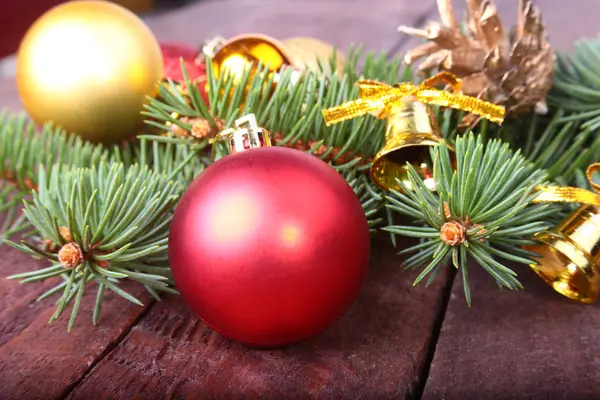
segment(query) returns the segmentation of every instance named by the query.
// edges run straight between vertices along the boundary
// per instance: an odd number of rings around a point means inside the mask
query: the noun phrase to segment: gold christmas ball
[[[242,34],[234,37],[228,40],[221,45],[212,58],[213,67],[216,75],[223,73],[234,76],[237,79],[241,79],[246,68],[250,65],[256,66],[259,62],[264,66],[268,66],[269,71],[275,72],[279,70],[283,67],[291,64],[290,57],[281,42],[271,37],[261,34]]]
[[[281,41],[290,56],[292,64],[299,68],[306,69],[313,72],[319,72],[319,62],[324,66],[326,71],[330,71],[330,60],[334,53],[336,54],[336,62],[335,71],[342,76],[346,62],[345,55],[330,44],[319,39],[308,37],[293,37]]]
[[[20,97],[25,108],[33,120],[40,124],[51,121],[55,124],[91,142],[113,143],[135,135],[143,120],[141,113],[147,96],[155,96],[163,73],[163,61],[159,44],[147,26],[134,14],[121,6],[105,1],[84,0],[68,2],[55,7],[44,14],[30,27],[21,43],[17,57],[17,84]]]

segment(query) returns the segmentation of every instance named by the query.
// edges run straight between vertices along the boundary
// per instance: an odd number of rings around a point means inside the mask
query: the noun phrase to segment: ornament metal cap
[[[426,162],[429,156],[429,148],[440,144],[443,139],[432,107],[416,100],[415,96],[406,96],[389,108],[387,116],[387,124],[384,147],[376,154],[373,160],[370,172],[373,180],[378,186],[386,190],[392,189],[398,191],[402,191],[401,186],[397,183],[396,179],[400,180],[406,187],[411,188],[411,184],[408,178],[408,171],[407,162],[411,164],[423,179],[426,186],[431,190],[435,190],[435,182],[432,174]]]
[[[596,301],[600,293],[600,207],[587,205],[581,207],[569,216],[554,230],[538,234],[535,239],[541,244],[525,246],[526,250],[537,253],[539,257],[533,257],[534,262],[530,266],[537,274],[557,292],[571,299],[586,303],[592,303]]]
[[[263,147],[267,147],[271,146],[271,142],[269,133],[266,129],[259,127],[254,114],[248,114],[234,121],[235,128],[230,128],[220,132],[217,137],[220,139],[226,139],[228,144],[228,149],[231,154],[247,150],[251,148]]]

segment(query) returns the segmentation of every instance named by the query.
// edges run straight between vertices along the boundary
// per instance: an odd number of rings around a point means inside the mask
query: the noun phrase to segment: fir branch
[[[600,136],[588,129],[582,129],[579,121],[565,120],[566,111],[559,109],[547,115],[532,114],[525,117],[513,118],[507,120],[499,130],[495,129],[488,136],[498,138],[509,144],[514,151],[520,151],[526,159],[534,163],[536,167],[547,171],[549,180],[562,185],[576,185],[576,176],[582,174],[589,164],[598,160],[600,141]]]
[[[47,294],[61,293],[56,310],[50,321],[57,319],[69,304],[73,304],[69,326],[69,331],[74,324],[83,292],[89,282],[95,281],[99,285],[93,320],[97,321],[104,290],[109,289],[130,301],[142,305],[139,301],[119,287],[120,280],[128,279],[142,283],[153,296],[160,291],[175,292],[171,279],[167,253],[168,229],[177,200],[182,191],[182,185],[145,166],[133,165],[126,169],[124,164],[101,161],[98,165],[87,168],[68,167],[62,164],[54,164],[47,171],[45,167],[40,168],[37,181],[39,186],[38,191],[33,193],[31,202],[25,202],[24,213],[40,234],[42,240],[17,243],[6,241],[10,245],[35,257],[42,257],[51,261],[52,267],[11,276],[24,282],[41,281],[58,275],[64,279]]]
[[[23,114],[12,115],[5,112],[0,117],[0,213],[3,213],[0,225],[0,239],[8,239],[19,233],[24,237],[38,233],[21,212],[22,201],[29,198],[33,190],[37,190],[38,171],[40,167],[51,173],[53,166],[58,164],[75,167],[85,167],[98,166],[102,161],[121,163],[126,167],[136,164],[145,165],[160,173],[169,175],[186,185],[204,169],[206,159],[195,157],[188,147],[171,143],[166,144],[146,141],[129,141],[109,147],[84,141],[75,135],[70,135],[63,130],[46,123],[40,132],[36,131],[34,123]]]
[[[380,189],[376,187],[367,175],[354,170],[343,175],[346,180],[355,192],[361,203],[366,216],[371,233],[375,233],[382,223],[383,219],[380,212],[384,209],[384,198]]]
[[[598,142],[600,136],[596,137],[590,129],[581,129],[579,123],[575,121],[564,122],[563,118],[566,113],[562,110],[556,110],[550,118],[534,114],[529,117],[511,125],[509,130],[513,132],[524,132],[526,139],[525,143],[521,140],[511,140],[513,148],[521,149],[524,156],[539,168],[547,170],[548,178],[563,185],[572,185],[574,181],[576,170],[584,171],[599,153],[594,151],[594,141]]]
[[[205,148],[209,145],[211,137],[195,137],[191,133],[194,125],[189,121],[206,121],[212,128],[219,124],[229,128],[235,119],[250,112],[255,114],[260,125],[271,132],[276,144],[308,150],[316,144],[323,146],[316,155],[331,163],[342,167],[357,158],[365,161],[382,147],[386,121],[360,118],[327,128],[322,119],[321,110],[357,96],[358,90],[354,85],[360,77],[379,79],[390,82],[412,78],[411,70],[401,70],[399,57],[389,62],[384,55],[367,54],[361,74],[356,72],[360,53],[350,51],[345,74],[340,78],[333,68],[325,69],[320,74],[306,73],[299,80],[293,70],[288,69],[276,75],[267,73],[267,69],[260,65],[256,66],[257,73],[250,74],[251,66],[247,69],[240,82],[234,82],[235,77],[221,75],[216,77],[211,64],[207,63],[209,106],[204,104],[195,85],[189,84],[191,103],[187,97],[171,92],[170,83],[160,88],[159,98],[151,100],[146,108],[147,123],[166,132],[173,132],[175,126],[181,128],[181,136],[165,139],[145,136],[148,140],[183,141],[195,148]],[[218,153],[217,158],[224,154]]]
[[[37,187],[37,167],[42,166],[48,170],[52,165],[59,163],[74,166],[86,166],[97,165],[101,159],[107,158],[109,154],[108,150],[102,146],[86,142],[74,135],[68,135],[64,130],[54,127],[50,124],[44,125],[41,132],[36,132],[35,125],[24,114],[12,115],[5,113],[0,116],[0,170],[0,176],[5,179],[14,182],[19,190],[28,191]]]
[[[251,66],[247,69],[239,82],[234,82],[234,78],[223,75],[215,76],[211,63],[207,64],[209,105],[204,103],[197,87],[189,81],[183,64],[182,69],[190,95],[186,97],[174,91],[171,82],[159,88],[159,98],[150,99],[144,113],[148,118],[146,122],[166,133],[160,136],[141,135],[143,140],[187,146],[190,154],[197,154],[203,165],[209,165],[213,160],[209,156],[215,134],[221,129],[231,126],[235,119],[248,113],[254,113],[260,125],[271,132],[271,136],[275,145],[291,147],[313,154],[335,167],[347,180],[359,195],[372,229],[381,222],[376,212],[382,208],[383,200],[380,190],[371,183],[366,175],[360,176],[354,172],[368,171],[372,158],[384,143],[385,121],[368,118],[359,118],[326,128],[320,110],[357,97],[358,93],[355,83],[362,78],[378,79],[387,82],[413,80],[412,70],[400,68],[401,61],[398,57],[389,61],[386,54],[366,54],[362,71],[358,73],[357,64],[360,58],[360,51],[350,50],[343,77],[335,73],[335,59],[330,60],[330,68],[322,67],[320,73],[306,73],[299,80],[293,70],[286,70],[276,75],[267,73],[267,69],[257,64],[255,73],[251,74]],[[214,160],[228,153],[218,142],[214,147]],[[182,162],[182,168],[191,169]]]
[[[27,233],[32,227],[22,215],[20,209],[21,202],[30,195],[31,191],[37,189],[37,171],[40,166],[48,169],[57,162],[75,166],[92,166],[109,157],[109,151],[101,146],[93,145],[48,124],[44,126],[41,132],[36,132],[35,125],[24,114],[14,115],[4,112],[0,117],[0,181],[0,211],[6,212],[4,222],[0,228],[0,238],[8,238],[18,233]]]
[[[598,67],[600,60],[600,36],[592,39],[586,39],[575,42],[575,50],[573,54],[558,53],[555,71],[555,79],[553,87],[548,96],[548,103],[556,107],[564,109],[572,113],[566,118],[571,121],[577,121],[582,123],[582,129],[588,129],[595,132],[600,128],[600,74]]]
[[[555,210],[556,206],[545,204],[531,204],[534,188],[546,180],[546,173],[529,162],[518,152],[511,151],[509,145],[495,139],[484,144],[482,137],[471,133],[457,138],[455,145],[456,168],[453,169],[450,153],[445,143],[432,149],[434,164],[433,173],[437,189],[434,193],[428,189],[413,167],[409,165],[410,181],[414,191],[403,186],[403,193],[394,191],[387,197],[389,209],[397,213],[408,215],[421,222],[425,226],[388,226],[382,229],[394,234],[421,238],[421,243],[403,251],[403,253],[417,253],[405,261],[405,267],[412,268],[425,266],[415,282],[416,284],[429,275],[434,277],[450,259],[463,276],[466,301],[470,304],[471,296],[467,275],[467,258],[471,257],[501,285],[510,289],[522,288],[514,271],[497,261],[497,258],[526,264],[530,262],[522,253],[520,246],[531,242],[529,238],[536,233],[548,228],[553,224],[546,221]]]
[[[169,180],[173,179],[178,181],[182,187],[187,187],[205,168],[211,161],[209,158],[200,154],[205,148],[194,148],[176,141],[168,141],[148,140],[142,137],[140,140],[135,163],[150,168],[155,172],[166,176]],[[172,137],[166,136],[167,139]]]

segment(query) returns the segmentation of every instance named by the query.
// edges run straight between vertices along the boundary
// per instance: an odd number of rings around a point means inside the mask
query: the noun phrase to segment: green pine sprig
[[[573,185],[577,175],[583,173],[589,164],[597,161],[600,154],[600,136],[589,129],[581,127],[580,123],[576,121],[564,121],[565,111],[558,108],[551,116],[542,116],[535,114],[511,123],[505,128],[508,132],[504,134],[503,140],[511,144],[512,148],[521,151],[524,156],[538,167],[547,171],[549,179],[563,185]]]
[[[371,233],[376,233],[384,220],[381,213],[384,208],[384,198],[380,189],[376,187],[367,175],[356,171],[349,172],[344,177],[354,191],[361,203],[366,216],[369,228]]]
[[[90,166],[95,165],[118,154],[102,146],[86,142],[74,135],[69,135],[63,130],[50,124],[44,125],[40,132],[36,131],[35,124],[23,114],[12,115],[4,111],[0,116],[0,212],[5,212],[4,221],[0,228],[0,239],[9,238],[17,234],[28,235],[33,233],[32,226],[20,211],[22,201],[30,196],[32,191],[37,189],[38,171],[40,167],[50,170],[53,165],[60,164],[75,166]],[[121,154],[121,158],[128,158]]]
[[[26,242],[11,245],[34,256],[52,260],[52,266],[12,277],[26,282],[58,277],[62,280],[41,299],[60,292],[54,320],[69,304],[73,304],[69,329],[73,326],[84,288],[96,281],[98,293],[93,320],[97,322],[104,291],[108,288],[135,302],[118,284],[125,278],[140,282],[156,297],[159,291],[173,291],[166,256],[166,233],[177,197],[193,179],[224,152],[217,147],[215,158],[211,157],[212,136],[200,139],[172,134],[173,124],[188,132],[193,128],[190,119],[205,119],[214,129],[230,127],[238,117],[254,112],[260,125],[270,131],[277,145],[300,147],[328,162],[344,176],[361,201],[372,231],[377,231],[386,216],[389,234],[421,237],[421,243],[402,252],[414,253],[406,262],[407,268],[425,267],[416,282],[427,276],[430,282],[449,260],[462,273],[467,301],[471,303],[466,260],[471,257],[503,286],[513,289],[521,287],[514,272],[497,260],[529,263],[529,254],[520,247],[530,243],[531,235],[554,224],[558,214],[554,205],[530,205],[533,186],[547,179],[560,183],[586,185],[583,169],[600,154],[600,139],[589,111],[570,107],[570,97],[549,118],[534,116],[509,121],[499,128],[482,121],[475,129],[478,135],[464,135],[458,125],[464,113],[455,110],[435,108],[443,136],[456,148],[456,171],[445,144],[432,150],[433,170],[439,191],[430,193],[412,168],[410,180],[416,191],[393,192],[386,196],[368,178],[369,161],[383,145],[386,121],[367,116],[326,127],[320,110],[358,98],[357,79],[368,78],[390,83],[416,80],[410,69],[400,68],[401,58],[388,59],[386,54],[366,54],[361,70],[357,67],[362,52],[350,50],[344,74],[334,73],[334,58],[329,68],[297,78],[291,69],[274,76],[258,65],[256,74],[247,69],[240,82],[226,76],[215,76],[211,63],[207,63],[209,104],[205,104],[198,89],[183,70],[190,96],[184,98],[171,82],[160,88],[159,98],[151,99],[145,111],[149,134],[132,143],[110,147],[86,143],[49,125],[38,135],[27,118],[4,115],[0,120],[0,198],[0,212],[6,211],[0,234],[28,233]],[[465,240],[452,246],[442,241],[440,234],[445,223],[466,228]],[[58,251],[71,243],[67,250],[79,249],[86,255],[78,265],[60,263]],[[581,73],[581,67],[573,63],[569,85],[589,86],[590,76]],[[398,213],[414,217],[417,226],[396,226],[390,221]],[[581,101],[594,103],[589,89]],[[141,215],[155,219],[151,227]],[[137,208],[144,213],[124,213]],[[25,199],[25,213],[18,212]],[[563,100],[572,92],[564,89]]]
[[[210,105],[205,104],[196,85],[190,80],[182,65],[191,104],[176,89],[172,82],[161,87],[158,99],[150,99],[144,113],[148,118],[147,123],[166,132],[171,130],[172,125],[177,125],[187,132],[193,127],[181,117],[206,119],[213,127],[221,120],[223,127],[230,127],[237,118],[249,113],[254,113],[259,124],[278,138],[277,145],[289,146],[299,142],[313,145],[309,147],[313,150],[323,143],[328,149],[318,156],[334,164],[340,171],[355,167],[352,161],[340,163],[341,157],[371,157],[382,147],[386,121],[361,118],[326,127],[320,110],[357,97],[358,93],[355,83],[361,77],[378,79],[390,82],[412,79],[412,71],[400,69],[400,58],[388,61],[385,54],[378,55],[370,54],[366,56],[362,72],[358,75],[356,68],[360,53],[351,51],[345,73],[341,78],[334,72],[326,73],[336,68],[324,69],[321,74],[307,73],[300,78],[290,69],[276,75],[267,73],[267,69],[260,65],[256,66],[257,73],[251,74],[252,68],[248,67],[238,82],[235,77],[222,74],[217,77],[211,63],[207,63],[207,81]],[[185,142],[200,153],[212,143],[208,138],[199,140],[189,137],[165,136],[143,136],[149,140],[180,143]]]
[[[549,104],[569,111],[570,115],[564,117],[562,121],[577,121],[582,123],[582,129],[588,129],[595,132],[600,128],[600,72],[598,68],[600,61],[600,36],[594,38],[577,41],[574,45],[575,49],[572,54],[558,53],[555,69],[555,80],[548,97]]]
[[[495,139],[484,144],[482,137],[471,133],[457,138],[455,145],[456,168],[454,169],[450,151],[445,143],[431,151],[434,162],[433,174],[437,190],[431,193],[415,170],[409,165],[409,179],[414,190],[409,190],[400,182],[403,192],[392,191],[388,197],[387,207],[394,212],[410,216],[415,220],[416,226],[387,226],[382,229],[394,234],[420,238],[422,242],[404,250],[399,254],[416,253],[405,261],[406,268],[424,267],[415,281],[415,285],[428,277],[428,285],[449,261],[462,275],[465,296],[468,304],[472,303],[468,281],[467,260],[471,257],[494,278],[500,285],[510,289],[522,288],[516,273],[498,260],[506,260],[530,265],[529,253],[520,246],[532,243],[531,236],[550,227],[547,217],[555,211],[555,207],[547,204],[531,204],[535,187],[545,181],[547,174],[530,163],[518,152],[513,152],[507,144]]]
[[[50,321],[56,320],[69,304],[73,304],[69,326],[69,331],[74,324],[85,288],[92,282],[97,283],[97,294],[93,317],[94,325],[98,321],[104,290],[110,290],[138,305],[143,305],[140,301],[120,287],[120,281],[127,279],[141,283],[149,293],[158,298],[160,292],[175,292],[171,278],[167,254],[168,232],[173,210],[183,189],[179,183],[145,166],[133,165],[127,168],[121,163],[109,163],[102,160],[98,165],[87,168],[68,167],[60,164],[53,164],[48,171],[44,167],[40,168],[37,181],[39,186],[37,191],[32,194],[32,200],[24,204],[24,214],[39,233],[40,241],[6,242],[12,246],[35,257],[47,259],[53,264],[49,267],[16,275],[9,277],[24,282],[34,282],[56,277],[63,278],[56,286],[40,296],[40,300],[58,293],[57,308]]]
[[[207,165],[186,146],[174,144],[151,143],[145,140],[132,141],[110,146],[87,142],[75,135],[71,135],[62,129],[51,124],[44,125],[41,131],[37,131],[34,123],[23,114],[14,115],[5,112],[0,115],[0,212],[4,214],[0,226],[0,239],[8,239],[18,234],[24,236],[35,235],[35,229],[20,211],[23,200],[30,198],[32,191],[37,190],[38,171],[40,167],[51,173],[53,165],[62,165],[74,167],[86,167],[97,166],[103,161],[121,163],[127,168],[135,164],[146,165],[154,170],[173,177],[183,184],[189,184]]]
[[[398,57],[388,61],[386,54],[367,53],[360,73],[357,67],[361,55],[360,51],[351,48],[343,77],[335,73],[335,59],[330,60],[330,67],[321,66],[320,73],[306,73],[298,80],[293,70],[286,70],[277,75],[267,73],[267,68],[257,64],[255,73],[251,75],[252,67],[247,68],[239,81],[235,81],[233,77],[222,74],[217,77],[211,63],[207,63],[207,81],[210,105],[205,104],[198,88],[189,78],[182,64],[182,72],[190,95],[184,97],[171,81],[159,88],[159,97],[149,100],[144,113],[147,117],[147,124],[167,133],[161,136],[149,135],[141,136],[146,141],[184,145],[206,165],[227,154],[225,149],[217,143],[211,159],[210,149],[213,145],[211,138],[178,137],[171,133],[173,124],[188,132],[193,128],[188,119],[205,119],[214,128],[220,123],[222,128],[230,127],[236,119],[248,113],[255,113],[259,125],[269,130],[277,145],[291,147],[303,142],[306,152],[313,154],[328,162],[343,175],[359,195],[373,230],[381,221],[378,211],[382,209],[383,199],[381,193],[362,172],[367,172],[371,164],[367,161],[383,146],[386,121],[365,117],[327,127],[322,118],[322,109],[334,106],[358,96],[358,90],[355,84],[361,78],[379,79],[384,82],[393,82],[413,80],[412,70],[400,68],[401,61]]]

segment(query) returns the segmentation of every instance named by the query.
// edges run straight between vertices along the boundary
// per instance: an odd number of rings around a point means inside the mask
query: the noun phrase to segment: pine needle
[[[449,150],[445,143],[433,150],[433,157],[436,161],[433,173],[437,191],[433,192],[426,188],[422,180],[411,165],[407,164],[410,172],[409,179],[414,190],[405,189],[403,193],[391,192],[388,197],[387,207],[394,212],[407,215],[426,222],[426,226],[386,226],[383,230],[399,235],[421,238],[422,242],[403,251],[417,253],[406,261],[406,268],[413,268],[428,264],[416,280],[415,284],[442,266],[448,257],[452,257],[452,263],[462,275],[466,301],[470,306],[471,296],[467,273],[467,257],[473,258],[501,285],[511,289],[521,288],[514,271],[497,261],[494,257],[514,262],[529,263],[529,259],[512,255],[520,253],[519,240],[532,237],[536,233],[547,229],[552,225],[544,219],[548,214],[549,205],[539,204],[532,205],[528,196],[536,185],[543,183],[548,175],[519,154],[512,151],[508,144],[495,139],[485,144],[481,136],[470,134],[458,136],[455,144],[456,170],[452,168]],[[443,240],[446,224],[464,227],[464,238],[453,243]]]

